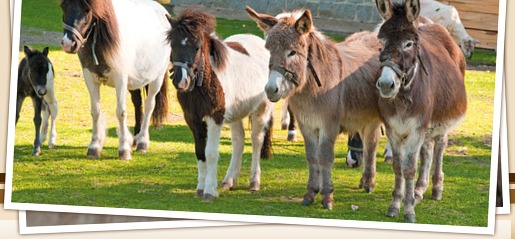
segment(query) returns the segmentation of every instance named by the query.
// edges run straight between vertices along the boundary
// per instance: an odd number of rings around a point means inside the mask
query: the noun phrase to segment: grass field
[[[274,138],[273,143],[274,155],[271,160],[261,161],[262,179],[261,191],[253,193],[248,192],[251,152],[248,125],[246,125],[246,144],[242,170],[236,190],[222,192],[220,197],[214,203],[202,203],[197,199],[193,199],[197,178],[197,169],[192,136],[184,121],[172,87],[169,101],[171,105],[169,120],[162,129],[151,129],[151,144],[148,154],[135,153],[129,162],[117,160],[117,145],[114,88],[102,87],[102,108],[108,123],[108,134],[101,159],[95,160],[86,159],[85,155],[91,135],[91,117],[89,111],[89,95],[83,80],[78,56],[66,54],[57,47],[52,47],[50,54],[56,73],[56,95],[59,105],[57,149],[43,147],[41,157],[31,156],[34,131],[32,120],[33,112],[30,100],[26,101],[16,128],[12,202],[167,210],[202,212],[325,218],[371,221],[402,222],[403,217],[389,218],[384,215],[390,201],[394,175],[390,165],[382,162],[383,156],[378,153],[376,186],[373,194],[367,194],[357,187],[361,173],[361,168],[350,169],[345,166],[346,136],[342,135],[338,138],[336,149],[336,159],[333,172],[335,206],[333,211],[324,210],[318,197],[314,205],[307,207],[299,205],[307,183],[307,165],[305,161],[302,137],[296,143],[286,142],[286,132],[279,129],[279,110],[283,102],[276,104]],[[426,194],[424,201],[416,207],[417,223],[472,226],[487,226],[495,72],[466,71],[466,83],[469,106],[466,120],[450,134],[450,144],[444,157],[445,187],[443,201],[430,200],[430,188]],[[58,0],[24,0],[22,25],[60,31],[60,13],[57,4]],[[245,32],[261,34],[253,22],[219,19],[218,33],[223,37],[231,34]],[[225,126],[221,140],[218,179],[222,180],[229,163],[231,150],[229,129]],[[32,15],[33,9],[25,6],[30,3],[39,8],[51,9],[48,15]],[[128,124],[134,125],[133,108],[129,105]],[[385,142],[384,136],[377,152],[381,152]],[[351,205],[356,205],[360,208],[355,211],[351,209]]]

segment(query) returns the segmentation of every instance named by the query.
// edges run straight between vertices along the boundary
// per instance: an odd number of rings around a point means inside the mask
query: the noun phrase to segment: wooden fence
[[[497,43],[499,2],[500,0],[439,0],[440,2],[454,6],[458,11],[462,22],[470,35],[481,42],[476,47],[490,49],[495,49]]]

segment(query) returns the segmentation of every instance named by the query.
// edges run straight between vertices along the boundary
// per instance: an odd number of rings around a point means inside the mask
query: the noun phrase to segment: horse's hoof
[[[228,183],[224,182],[220,185],[220,189],[224,191],[231,190],[232,188],[232,186]]]
[[[57,146],[54,144],[49,144],[48,147],[49,149],[53,149]]]
[[[394,163],[393,162],[393,157],[390,156],[386,156],[384,162],[390,164]]]
[[[124,160],[131,160],[132,158],[130,150],[121,150],[123,151],[119,151],[119,159]]]
[[[37,148],[33,150],[33,156],[40,156],[41,152],[41,149],[39,148]]]
[[[138,143],[137,145],[137,149],[135,149],[139,152],[146,153],[148,150],[148,144],[144,143]]]
[[[282,122],[281,126],[281,130],[285,130],[288,129],[289,123],[285,122]]]
[[[100,158],[100,154],[101,150],[99,149],[94,149],[88,148],[87,154],[87,158],[92,159],[96,159]]]
[[[204,190],[200,189],[197,189],[195,194],[195,198],[202,198],[204,195]]]
[[[411,223],[415,223],[416,222],[415,218],[415,214],[405,214],[404,217],[405,222]]]
[[[314,202],[311,200],[307,200],[309,199],[304,198],[301,204],[304,206],[308,206],[312,204]]]
[[[210,194],[205,194],[204,193],[202,202],[213,202],[216,197]]]
[[[365,192],[370,194],[371,192],[372,194],[373,188],[374,187],[367,186],[363,188]]]
[[[249,191],[253,192],[255,191],[259,191],[260,189],[260,183],[258,182],[253,182],[251,183],[250,184]]]
[[[432,199],[435,200],[441,200],[442,198],[442,192],[439,190],[433,190],[432,193]]]
[[[389,207],[386,213],[386,216],[391,217],[396,217],[398,215],[399,211],[399,209],[394,207]]]
[[[297,137],[296,132],[289,132],[287,137],[287,141],[294,142],[296,142],[297,141]]]

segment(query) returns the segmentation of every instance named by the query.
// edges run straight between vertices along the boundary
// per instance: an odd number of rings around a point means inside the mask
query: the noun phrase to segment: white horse
[[[119,158],[126,160],[131,159],[131,147],[133,143],[133,138],[127,127],[126,95],[128,90],[136,90],[148,85],[148,96],[145,101],[145,110],[141,131],[137,137],[137,149],[145,153],[149,144],[149,122],[156,103],[155,97],[159,92],[166,98],[166,76],[169,63],[171,48],[166,42],[166,32],[171,28],[165,16],[167,12],[161,5],[156,2],[148,0],[62,0],[64,36],[61,45],[63,50],[68,53],[78,53],[83,69],[84,78],[90,94],[93,129],[92,139],[88,147],[87,156],[91,158],[99,158],[106,135],[104,119],[99,104],[100,96],[99,91],[100,85],[104,84],[116,88],[117,104],[116,112],[118,120],[119,152]]]
[[[240,170],[244,145],[244,137],[243,118],[249,116],[252,123],[252,162],[250,178],[250,191],[260,190],[260,158],[270,158],[273,104],[266,97],[264,90],[268,76],[268,63],[270,55],[264,46],[264,39],[248,34],[232,36],[221,42],[214,33],[216,21],[213,16],[195,9],[187,9],[178,15],[177,20],[169,19],[172,27],[168,38],[172,47],[172,55],[174,70],[173,82],[178,91],[178,99],[184,112],[185,119],[194,136],[195,142],[195,150],[198,162],[198,180],[196,196],[203,197],[203,201],[211,201],[218,196],[217,185],[217,164],[219,156],[219,144],[223,123],[229,123],[231,128],[232,154],[231,163],[221,186],[222,190],[235,187]]]

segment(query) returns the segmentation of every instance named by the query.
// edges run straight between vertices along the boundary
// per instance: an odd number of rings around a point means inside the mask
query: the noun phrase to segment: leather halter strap
[[[296,86],[299,86],[299,83],[295,76],[295,75],[293,72],[289,71],[282,67],[278,66],[273,66],[269,69],[274,70],[282,74],[286,79],[287,80],[291,82]],[[310,60],[308,58],[307,63],[308,68],[313,76],[319,88],[320,86],[321,88],[321,82],[317,73]]]
[[[385,60],[380,63],[380,67],[382,68],[386,66],[390,67],[401,79],[401,86],[405,89],[409,89],[418,71],[418,67],[420,63],[426,75],[429,75],[419,55],[418,54],[417,59],[417,60],[415,64],[409,68],[407,72],[403,72],[400,68],[398,64],[389,59]]]
[[[62,23],[63,28],[72,32],[81,43],[81,47],[84,47],[89,37],[93,31],[95,32],[94,33],[92,47],[92,52],[95,65],[99,65],[98,57],[97,57],[95,49],[97,40],[97,31],[94,31],[95,26],[96,26],[96,21],[93,21],[92,25],[91,25],[85,38],[83,37],[79,31],[75,28],[63,22]]]
[[[196,75],[192,72],[191,68],[189,67],[187,63],[174,61],[172,64],[174,66],[180,67],[186,70],[188,75],[190,78],[195,80],[196,82],[196,86],[201,87],[203,83],[204,78],[205,66],[205,57],[203,52],[201,55],[201,62],[199,66],[199,68]],[[191,90],[193,89],[192,87]]]

